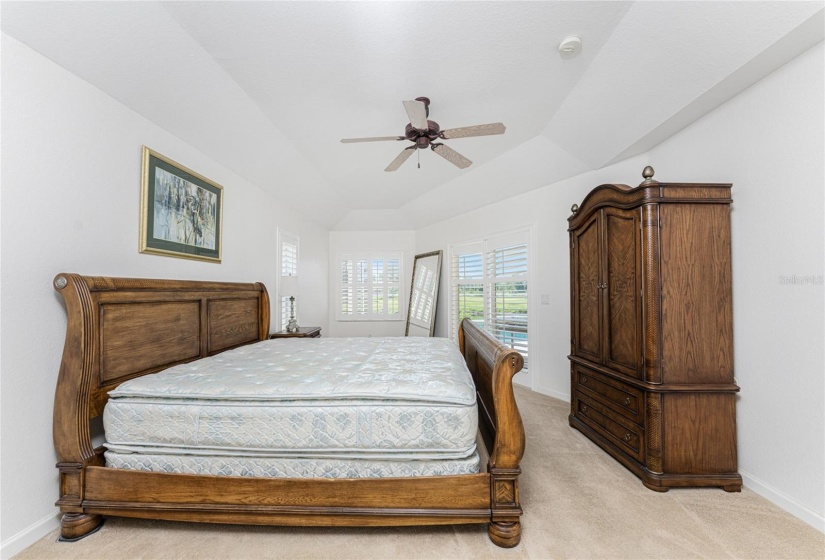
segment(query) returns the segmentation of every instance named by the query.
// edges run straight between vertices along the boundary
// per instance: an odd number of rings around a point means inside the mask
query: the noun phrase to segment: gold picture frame
[[[144,146],[142,146],[142,155],[140,221],[140,235],[139,252],[220,263],[222,246],[223,187],[186,167]]]

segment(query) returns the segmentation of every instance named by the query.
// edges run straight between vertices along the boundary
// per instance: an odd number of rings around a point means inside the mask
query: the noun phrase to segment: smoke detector
[[[563,57],[570,57],[574,56],[580,52],[582,45],[581,39],[577,36],[569,36],[562,40],[558,48],[559,51]]]

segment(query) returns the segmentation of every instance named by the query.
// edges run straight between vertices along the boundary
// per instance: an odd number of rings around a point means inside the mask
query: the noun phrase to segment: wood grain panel
[[[490,508],[490,477],[487,473],[471,475],[399,478],[331,479],[320,478],[302,479],[255,478],[187,475],[124,470],[90,466],[86,471],[86,499],[93,501],[180,504],[214,504],[246,506],[284,506],[374,508],[409,508],[415,500],[415,508],[428,509],[473,509]]]
[[[728,383],[733,382],[731,258],[729,209],[727,205],[684,204],[680,205],[662,205],[660,213],[663,224],[661,229],[662,305],[662,359],[663,379],[664,383]]]
[[[684,473],[699,474],[733,473],[737,471],[736,427],[735,416],[735,393],[710,393],[698,394],[663,394],[663,430],[665,434],[663,452],[664,472],[672,474]]]
[[[575,395],[576,417],[609,440],[612,444],[640,462],[644,461],[644,432],[642,428],[598,401],[589,398],[580,391]]]
[[[643,413],[644,393],[639,389],[607,376],[599,374],[592,370],[583,368],[574,364],[576,384],[575,389],[590,397],[600,401],[626,416],[635,423],[642,425],[644,421]]]
[[[686,185],[678,186],[663,186],[661,190],[663,198],[670,199],[730,199],[730,187],[726,185],[722,186]]]
[[[154,508],[139,504],[130,503],[92,502],[85,510],[99,515],[127,517],[158,520],[254,525],[300,526],[306,527],[343,526],[349,527],[475,524],[489,522],[490,510],[432,510],[398,509],[375,510],[366,512],[350,508],[339,508],[334,512],[309,510],[301,507],[259,508],[251,511],[247,509],[218,507],[194,508],[183,505]]]
[[[608,209],[604,209],[605,260],[606,270],[605,327],[604,331],[605,365],[633,377],[641,378],[641,315],[640,288],[641,276],[639,210]]]
[[[601,361],[600,317],[601,313],[600,303],[601,299],[600,246],[599,215],[597,214],[580,229],[572,233],[574,241],[573,246],[574,286],[575,294],[573,315],[575,319],[574,330],[574,347],[576,355],[582,356],[597,362]]]
[[[209,326],[208,341],[208,351],[210,355],[225,349],[258,340],[259,334],[258,300],[254,298],[245,298],[243,299],[213,299],[208,302],[208,322]]]
[[[118,379],[161,365],[169,365],[197,358],[200,353],[200,301],[169,301],[121,304],[100,304],[101,355],[100,378],[102,385],[116,383]],[[135,348],[146,348],[144,352],[135,353]]]

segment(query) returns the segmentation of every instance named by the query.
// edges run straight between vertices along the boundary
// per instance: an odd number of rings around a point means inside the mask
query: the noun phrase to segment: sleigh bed
[[[459,348],[474,383],[480,439],[488,458],[486,471],[470,474],[326,478],[322,477],[283,478],[172,473],[107,466],[105,447],[93,447],[89,420],[102,414],[112,391],[114,401],[123,382],[164,370],[220,354],[224,356],[282,342],[269,339],[269,300],[264,284],[114,278],[59,274],[53,284],[65,302],[68,318],[66,341],[56,389],[54,416],[54,440],[58,461],[62,540],[75,540],[95,531],[106,516],[221,523],[306,526],[383,526],[487,523],[490,539],[501,547],[517,546],[521,535],[518,490],[519,463],[525,447],[523,427],[513,393],[512,378],[523,366],[522,355],[505,347],[466,319],[459,329]]]

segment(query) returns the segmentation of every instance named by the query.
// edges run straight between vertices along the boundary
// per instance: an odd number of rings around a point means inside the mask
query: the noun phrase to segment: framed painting
[[[215,262],[221,262],[223,187],[195,172],[148,148],[143,145],[141,185],[140,252]]]

